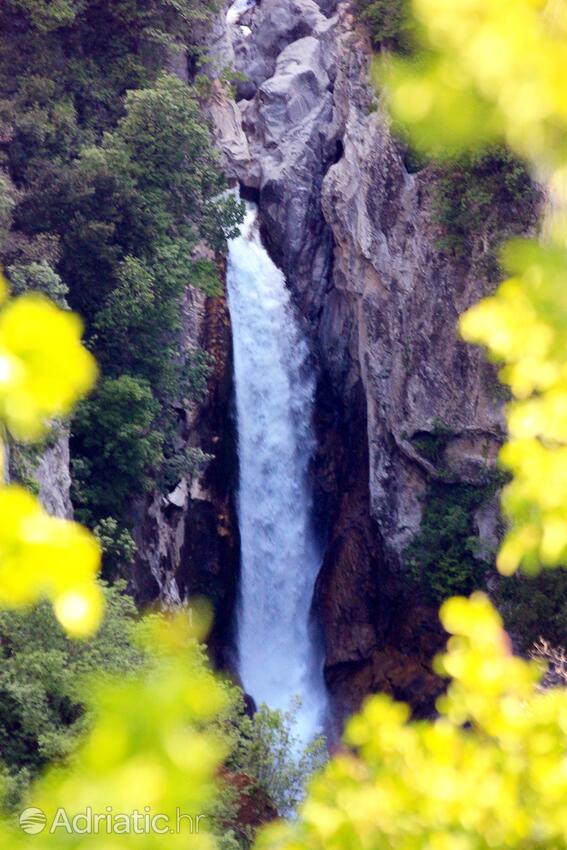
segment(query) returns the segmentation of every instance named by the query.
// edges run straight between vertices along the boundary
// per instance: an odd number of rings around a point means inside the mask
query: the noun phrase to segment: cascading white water
[[[315,379],[308,365],[308,349],[296,321],[283,274],[275,266],[261,243],[255,206],[248,204],[246,218],[239,237],[229,242],[228,295],[234,343],[234,361],[240,474],[238,508],[241,542],[241,595],[238,616],[238,644],[241,676],[245,688],[257,702],[285,710],[296,695],[301,699],[297,730],[304,741],[320,731],[325,702],[322,665],[310,633],[309,616],[315,579],[322,557],[311,527],[312,503],[307,470],[314,447],[311,419]]]

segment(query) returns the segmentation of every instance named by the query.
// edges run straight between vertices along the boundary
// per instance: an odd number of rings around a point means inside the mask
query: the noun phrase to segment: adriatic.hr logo
[[[19,818],[19,823],[22,830],[26,833],[31,835],[40,833],[44,830],[47,824],[47,818],[45,814],[40,808],[30,807],[22,811]]]
[[[19,824],[22,831],[29,835],[36,835],[46,830],[51,834],[61,831],[71,834],[85,835],[90,834],[146,834],[150,833],[163,834],[185,833],[190,835],[199,833],[202,820],[208,817],[203,814],[193,815],[183,812],[178,808],[168,814],[161,812],[153,812],[149,806],[126,813],[122,812],[115,812],[111,806],[107,806],[104,812],[96,812],[88,805],[82,812],[71,813],[63,808],[58,808],[53,817],[48,817],[42,809],[35,807],[28,807],[20,813]]]

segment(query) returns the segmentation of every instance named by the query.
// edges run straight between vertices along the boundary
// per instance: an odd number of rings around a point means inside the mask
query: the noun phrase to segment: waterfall
[[[229,307],[232,321],[240,478],[237,504],[241,539],[241,589],[238,616],[238,643],[240,672],[245,690],[258,702],[286,711],[296,695],[302,700],[298,715],[298,733],[305,742],[320,730],[325,704],[322,661],[310,633],[310,612],[314,583],[322,557],[312,529],[312,501],[307,470],[315,445],[311,424],[315,380],[308,363],[308,348],[296,320],[283,274],[272,262],[261,242],[255,205],[249,204],[240,236],[230,242],[227,278]]]

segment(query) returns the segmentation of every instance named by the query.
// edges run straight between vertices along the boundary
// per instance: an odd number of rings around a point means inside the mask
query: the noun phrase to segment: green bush
[[[305,793],[307,782],[315,772],[321,768],[327,759],[327,750],[325,740],[322,736],[310,742],[302,742],[297,731],[297,716],[301,701],[297,698],[288,711],[272,710],[263,703],[251,719],[241,711],[237,725],[238,733],[229,763],[251,776],[265,792],[281,816],[290,816],[295,812]]]
[[[39,494],[40,487],[36,477],[37,467],[40,457],[40,449],[35,445],[26,444],[10,441],[8,451],[9,464],[8,468],[10,477],[13,481],[23,486],[35,495]]]
[[[100,520],[93,530],[95,535],[99,541],[103,557],[105,571],[113,575],[126,573],[128,567],[133,561],[136,551],[136,545],[128,529],[120,526],[115,518],[108,517]]]
[[[38,262],[33,262],[26,265],[20,263],[9,266],[6,271],[10,284],[11,293],[16,296],[29,291],[36,291],[42,293],[63,308],[68,308],[66,297],[69,289],[63,282],[59,274],[57,274],[45,259]]]
[[[440,464],[443,459],[445,449],[453,433],[453,431],[441,422],[436,422],[430,432],[419,432],[413,436],[411,442],[420,455],[432,463],[436,465]]]
[[[555,646],[567,647],[567,569],[544,570],[537,576],[527,576],[519,574],[499,580],[496,596],[496,603],[503,616],[506,629],[512,633],[520,648],[526,652],[541,636]]]
[[[169,490],[177,485],[183,477],[190,478],[196,473],[201,471],[214,457],[214,455],[206,453],[198,447],[187,446],[182,449],[165,458],[162,467],[160,479],[159,483],[162,489]]]
[[[106,607],[105,617],[100,631],[88,640],[76,641],[68,638],[54,616],[52,606],[46,602],[27,612],[0,610],[0,764],[7,780],[5,803],[13,807],[31,779],[49,763],[61,761],[71,752],[88,722],[84,709],[89,674],[128,675],[141,665],[143,657],[136,643],[137,617],[134,604],[120,585],[105,589]]]
[[[433,186],[433,206],[434,220],[441,232],[438,244],[440,249],[449,251],[462,260],[470,259],[476,249],[481,251],[479,270],[491,278],[499,273],[497,249],[504,240],[512,236],[525,234],[537,221],[541,199],[540,194],[524,164],[504,147],[496,147],[488,152],[470,153],[438,168]]]
[[[385,45],[404,52],[409,49],[413,24],[410,12],[408,0],[355,0],[354,9],[362,21],[366,24],[375,47]]]
[[[129,496],[134,492],[147,492],[155,483],[158,469],[161,465],[164,435],[153,426],[160,409],[147,381],[139,378],[123,375],[117,378],[104,379],[96,393],[78,407],[73,429],[79,436],[82,457],[74,461],[74,495],[81,515],[90,522],[95,518],[120,515]]]
[[[483,586],[489,563],[480,556],[478,539],[475,534],[473,516],[475,510],[493,493],[493,485],[479,486],[434,482],[429,485],[420,529],[405,551],[405,557],[412,579],[431,602],[438,604],[452,595],[466,595]]]

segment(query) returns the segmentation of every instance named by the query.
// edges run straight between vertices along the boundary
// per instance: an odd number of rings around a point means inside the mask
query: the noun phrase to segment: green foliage
[[[121,528],[127,526],[132,494],[142,493],[156,482],[171,479],[171,469],[161,470],[163,458],[173,458],[179,405],[195,383],[202,394],[205,367],[179,352],[181,302],[186,286],[194,286],[215,297],[221,290],[215,254],[235,232],[243,211],[232,195],[224,196],[225,184],[197,97],[191,88],[163,70],[175,50],[182,49],[194,60],[201,51],[195,34],[216,8],[213,0],[62,0],[9,0],[0,7],[0,129],[7,172],[0,180],[0,257],[16,293],[37,289],[78,311],[86,321],[89,347],[100,363],[105,380],[73,425],[71,446],[78,477],[74,484],[84,519],[93,525],[114,516]],[[97,452],[110,439],[103,462]]]
[[[46,260],[26,264],[15,264],[7,268],[7,273],[13,295],[18,295],[30,291],[36,291],[44,294],[58,305],[64,308],[68,307],[66,299],[68,288],[63,282],[59,274],[56,273]]]
[[[121,384],[133,401],[131,380],[144,389],[138,397],[138,423],[127,421],[133,415],[128,403],[112,406],[122,421],[112,420],[121,437],[105,450],[117,461],[109,487],[106,464],[97,453],[105,444],[92,438],[91,431],[108,435],[103,387],[88,404],[88,418],[78,417],[74,430],[74,449],[85,460],[81,472],[83,501],[88,503],[95,519],[111,514],[124,515],[130,493],[146,490],[159,479],[171,480],[171,469],[159,474],[167,434],[175,425],[176,415],[173,405],[191,383],[183,378],[187,360],[179,356],[176,333],[180,330],[180,300],[187,284],[202,287],[208,295],[219,293],[218,273],[212,261],[191,257],[200,236],[219,248],[226,235],[232,235],[241,210],[231,196],[212,202],[223,187],[207,127],[200,120],[199,108],[186,85],[166,74],[161,74],[153,88],[127,94],[126,113],[114,132],[105,135],[102,147],[86,150],[77,168],[91,186],[100,190],[96,214],[92,210],[86,235],[82,216],[71,223],[66,256],[69,279],[81,284],[77,294],[87,315],[92,314],[93,346],[107,376],[120,381],[127,375],[129,383]],[[93,304],[94,278],[101,264],[107,268],[108,293],[101,304]],[[93,280],[85,295],[83,284],[85,269],[92,270]]]
[[[228,96],[234,98],[236,95],[236,88],[237,84],[249,81],[250,78],[244,73],[234,69],[231,65],[226,65],[220,71],[214,81],[207,74],[199,73],[195,76],[194,84],[197,94],[202,100],[206,100],[213,96],[215,89],[215,84],[220,83]]]
[[[275,824],[259,839],[258,850],[435,850],[459,847],[474,850],[490,848],[565,848],[566,815],[561,803],[567,792],[564,727],[567,698],[566,688],[541,689],[538,665],[513,657],[499,619],[486,597],[476,593],[471,599],[455,598],[441,607],[441,622],[451,636],[446,652],[435,661],[436,671],[450,679],[446,694],[438,700],[436,716],[430,720],[411,722],[409,705],[396,703],[381,693],[366,700],[361,714],[347,723],[346,746],[314,781],[298,818],[287,824]]]
[[[117,687],[117,677],[135,680],[160,670],[161,654],[155,651],[156,630],[177,629],[160,614],[138,619],[133,601],[124,592],[125,584],[119,582],[112,587],[104,586],[106,614],[97,636],[79,642],[70,640],[57,622],[49,605],[44,602],[26,613],[0,612],[0,744],[1,750],[0,771],[4,780],[4,806],[10,809],[17,808],[23,796],[29,793],[30,782],[48,766],[69,761],[96,719],[92,714],[93,705],[97,704],[99,689]],[[245,713],[242,691],[227,680],[218,683],[225,697],[224,709],[213,719],[207,720],[203,728],[223,742],[227,775],[250,779],[250,793],[258,794],[281,814],[292,814],[304,795],[307,781],[323,764],[327,756],[323,738],[304,746],[296,733],[297,704],[286,713],[270,710],[264,704],[252,718]],[[222,839],[229,823],[237,824],[239,800],[229,782],[224,782],[215,807],[209,813],[213,831]],[[206,674],[207,662],[205,648],[193,645],[179,687],[185,688]],[[249,847],[255,834],[251,826],[239,825],[239,829],[221,846]],[[111,521],[100,524],[98,532],[103,544],[116,545],[117,526]],[[146,705],[140,702],[138,709],[146,712]],[[195,705],[200,700],[195,690]]]
[[[427,432],[420,432],[412,437],[412,444],[422,457],[437,465],[441,463],[443,458],[444,452],[448,442],[453,432],[441,422],[436,422],[433,426],[432,430]]]
[[[206,815],[199,829],[189,834],[185,821],[178,830],[155,829],[140,837],[140,829],[107,831],[104,824],[91,831],[78,830],[71,836],[63,830],[46,830],[40,840],[42,847],[107,848],[113,844],[118,847],[146,845],[153,848],[186,848],[188,840],[196,850],[212,850],[209,816],[215,812],[212,807],[216,791],[216,777],[227,746],[212,730],[212,723],[226,703],[225,688],[211,676],[201,648],[184,615],[176,617],[152,617],[143,632],[144,644],[147,648],[147,661],[131,675],[96,675],[87,691],[87,729],[78,746],[64,765],[51,768],[26,794],[26,805],[41,808],[51,825],[58,809],[63,808],[72,816],[88,805],[95,812],[115,812],[152,811],[169,819],[172,826],[177,822],[176,814]],[[7,834],[12,833],[12,848],[20,845],[21,830],[11,830],[6,818],[0,821],[0,841],[5,847]],[[29,836],[22,836],[22,846],[28,846]]]
[[[241,703],[237,703],[236,733],[228,766],[242,771],[254,779],[259,787],[263,789],[281,816],[292,816],[305,795],[307,782],[323,765],[327,759],[327,751],[324,738],[320,737],[306,744],[302,742],[297,732],[297,714],[300,704],[297,700],[288,711],[273,710],[262,704],[251,718],[244,714]]]
[[[39,484],[36,477],[36,471],[40,453],[36,446],[23,443],[10,442],[9,447],[9,470],[11,478],[16,482],[19,483],[36,496],[39,494]]]
[[[0,611],[0,759],[8,778],[5,803],[13,807],[28,783],[48,763],[58,762],[70,753],[89,721],[84,709],[88,676],[92,673],[130,675],[141,665],[143,656],[136,643],[136,610],[132,601],[119,585],[112,588],[105,587],[106,611],[102,626],[96,636],[79,642],[69,639],[57,621],[49,604],[44,601],[28,612]]]
[[[198,348],[193,350],[188,354],[183,373],[183,382],[182,386],[183,394],[197,402],[203,400],[206,394],[208,382],[213,368],[213,364],[211,355],[203,349]]]
[[[477,486],[432,482],[428,488],[425,507],[419,532],[414,537],[404,553],[412,578],[432,602],[439,603],[453,594],[466,594],[482,586],[489,565],[479,551],[479,541],[475,534],[473,515],[475,510],[485,501],[493,490],[493,485]]]
[[[7,4],[13,11],[20,10],[39,31],[45,33],[70,24],[74,21],[78,4],[75,0],[52,0],[52,2],[44,2],[40,0],[7,0]]]
[[[368,27],[374,46],[379,47],[383,45],[393,48],[402,52],[406,52],[410,49],[413,26],[408,0],[355,0],[354,9],[361,19]]]
[[[103,556],[103,563],[105,570],[111,574],[117,574],[124,573],[126,568],[132,563],[136,552],[135,542],[127,528],[120,527],[116,519],[108,517],[100,520],[93,530],[94,535],[98,539]]]
[[[16,202],[14,196],[14,188],[7,175],[0,172],[0,250],[3,250],[5,242],[12,225],[13,217],[13,212]]]
[[[513,235],[523,234],[536,223],[540,207],[541,197],[524,164],[504,147],[495,147],[487,152],[466,154],[439,167],[435,178],[433,199],[434,219],[442,233],[439,243],[441,249],[453,252],[460,259],[470,259],[480,252],[480,270],[490,277],[498,274],[497,249],[502,240]]]
[[[88,518],[93,508],[106,517],[121,513],[125,501],[130,494],[139,490],[147,491],[155,482],[155,471],[162,462],[163,434],[152,427],[160,408],[147,381],[125,375],[116,378],[104,378],[97,393],[79,406],[74,426],[80,433],[84,456],[73,465],[76,479],[75,494],[82,513]]]
[[[512,633],[521,649],[527,651],[541,636],[555,646],[567,647],[567,570],[561,566],[552,571],[545,571],[536,576],[516,575],[500,579],[495,600],[502,614],[506,628]]]
[[[186,446],[182,450],[175,452],[170,456],[165,458],[162,467],[161,485],[163,489],[168,490],[175,486],[183,478],[189,478],[194,474],[202,469],[206,464],[212,460],[214,456],[203,451],[199,447]]]

